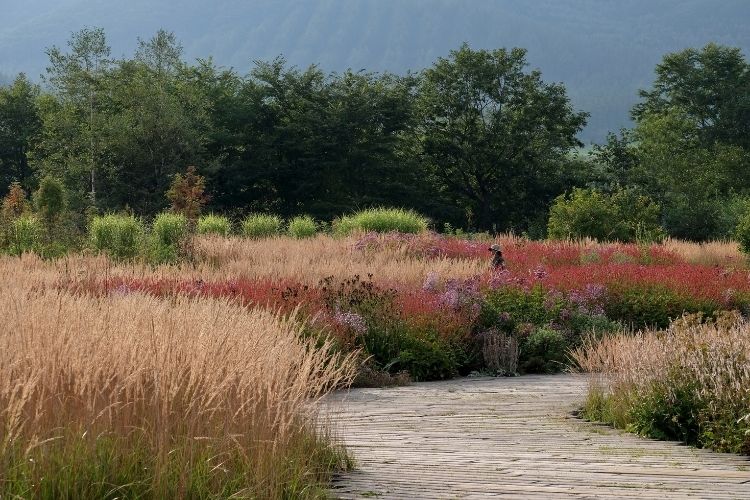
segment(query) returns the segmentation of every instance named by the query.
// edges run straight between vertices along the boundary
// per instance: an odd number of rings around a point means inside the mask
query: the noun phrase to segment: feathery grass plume
[[[353,355],[337,353],[329,342],[302,338],[298,321],[259,309],[250,310],[224,301],[183,297],[162,300],[121,289],[98,297],[75,295],[48,287],[63,268],[26,256],[20,261],[0,258],[0,270],[6,279],[0,282],[0,394],[0,496],[58,498],[148,497],[153,498],[218,497],[289,498],[316,497],[333,469],[347,465],[346,457],[332,445],[322,430],[312,402],[331,389],[350,382],[354,372]],[[64,269],[79,265],[73,259]]]
[[[278,235],[281,231],[282,225],[282,221],[280,217],[274,215],[255,213],[247,216],[242,222],[242,233],[245,237],[255,239],[266,238]]]
[[[745,258],[738,246],[737,242],[729,241],[709,241],[697,243],[669,238],[663,242],[664,248],[679,255],[688,263],[697,264],[707,266],[738,266],[743,265]]]
[[[206,280],[236,277],[247,278],[265,277],[272,278],[292,278],[305,284],[314,285],[324,278],[332,276],[336,279],[347,279],[357,274],[361,276],[376,272],[378,279],[387,282],[422,283],[430,271],[457,278],[466,278],[479,274],[486,270],[487,264],[483,258],[450,259],[441,257],[429,260],[406,254],[402,247],[389,248],[374,252],[359,251],[355,247],[357,238],[335,238],[322,236],[317,238],[299,239],[288,237],[279,237],[271,239],[229,238],[214,238],[200,237],[196,239],[196,253],[199,266],[196,270],[185,271]],[[171,275],[173,271],[164,271]]]
[[[580,370],[592,374],[591,385],[585,411],[588,418],[603,421],[656,438],[681,440],[689,443],[722,451],[750,453],[750,391],[750,324],[736,313],[726,313],[708,321],[700,315],[689,315],[675,321],[667,331],[648,331],[610,336],[598,341],[591,340],[570,354]]]
[[[316,222],[312,217],[306,215],[295,217],[289,221],[287,229],[289,236],[300,239],[313,237],[316,234],[318,227]]]
[[[370,231],[379,233],[394,232],[418,234],[428,230],[428,220],[414,211],[397,208],[373,208],[350,215],[346,215],[334,221],[334,233],[340,235],[347,235],[357,232],[366,232]]]
[[[23,214],[12,220],[9,225],[9,232],[8,236],[10,253],[17,255],[37,250],[44,233],[44,228],[43,224],[35,215]]]
[[[197,224],[197,233],[204,235],[216,235],[225,237],[231,235],[231,221],[226,217],[213,214],[209,214],[199,218]]]
[[[94,217],[89,226],[89,239],[93,248],[97,251],[105,253],[115,260],[132,260],[142,253],[145,234],[143,222],[138,218],[132,215],[118,214],[109,214],[107,215]]]
[[[150,239],[151,239],[150,260],[154,263],[172,263],[177,262],[181,255],[181,251],[189,235],[189,222],[186,216],[177,213],[165,212],[156,216],[152,224]]]

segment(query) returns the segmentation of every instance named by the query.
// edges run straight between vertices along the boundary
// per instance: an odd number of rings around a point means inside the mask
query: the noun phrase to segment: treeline
[[[528,70],[523,49],[474,50],[464,45],[419,74],[396,75],[352,72],[328,74],[316,66],[303,69],[288,66],[283,59],[256,63],[248,75],[216,66],[210,59],[187,63],[173,34],[161,30],[151,40],[141,40],[132,58],[113,59],[102,29],[85,29],[73,35],[66,48],[48,50],[50,63],[41,88],[20,74],[11,85],[0,89],[0,196],[13,181],[29,192],[36,191],[42,178],[57,178],[65,185],[68,207],[83,222],[96,213],[127,211],[149,218],[168,207],[167,191],[175,176],[193,165],[206,180],[207,209],[239,218],[251,212],[274,213],[286,218],[305,213],[321,221],[371,206],[399,206],[427,214],[439,229],[445,223],[466,229],[526,232],[532,237],[546,236],[549,209],[559,196],[581,187],[580,195],[642,200],[670,235],[698,239],[726,236],[745,210],[750,189],[750,69],[740,50],[715,45],[668,55],[657,68],[657,80],[633,112],[637,125],[584,154],[576,137],[586,124],[587,114],[573,109],[562,85],[544,82],[539,71]],[[563,231],[586,233],[573,225]]]

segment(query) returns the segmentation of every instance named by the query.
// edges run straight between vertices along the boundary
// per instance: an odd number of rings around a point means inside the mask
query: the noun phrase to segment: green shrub
[[[290,221],[288,225],[288,234],[295,238],[308,238],[314,236],[317,231],[317,225],[314,219],[309,216],[297,216]]]
[[[175,262],[181,257],[182,249],[189,235],[189,227],[188,220],[184,215],[169,212],[165,212],[158,215],[153,221],[151,233],[151,239],[150,258],[153,263],[170,263]]]
[[[428,227],[428,222],[426,218],[411,210],[392,208],[374,208],[346,216],[343,216],[334,222],[334,232],[339,235],[347,235],[357,231],[387,232],[418,233],[426,231]]]
[[[281,232],[282,224],[281,218],[275,215],[254,213],[247,216],[242,223],[242,232],[245,237],[252,238],[265,238],[277,235]]]
[[[571,347],[576,347],[584,337],[589,337],[593,335],[594,338],[600,338],[606,334],[622,331],[623,327],[622,324],[609,318],[603,314],[589,314],[573,313],[570,318],[569,325],[574,337],[570,339],[571,343]]]
[[[559,372],[563,367],[566,360],[566,352],[568,348],[568,343],[561,332],[548,328],[538,328],[529,335],[521,349],[520,358],[519,363],[522,371],[528,373],[550,373]]]
[[[457,376],[459,368],[459,360],[463,354],[458,346],[454,346],[437,338],[434,332],[422,331],[409,326],[395,316],[387,318],[382,317],[368,321],[368,329],[361,339],[365,351],[379,367],[392,374],[408,372],[412,379],[416,381],[441,380]]]
[[[455,377],[458,373],[458,365],[450,347],[439,341],[432,341],[414,336],[409,336],[405,348],[400,352],[392,368],[398,371],[403,370],[408,372],[413,380],[418,381],[443,380]]]
[[[211,214],[199,217],[197,224],[197,230],[198,234],[228,236],[231,232],[231,222],[227,217]]]
[[[39,219],[31,215],[22,215],[10,222],[9,241],[9,250],[11,254],[18,255],[37,250],[40,244],[44,232],[43,225]]]
[[[38,213],[46,222],[51,223],[60,218],[66,209],[67,197],[64,185],[60,180],[47,176],[41,180],[39,188],[34,195],[34,204]]]
[[[555,201],[550,211],[548,223],[548,236],[552,239],[570,239],[591,238],[601,241],[615,241],[630,242],[637,241],[648,242],[659,241],[664,238],[665,234],[659,223],[660,207],[647,197],[639,195],[631,190],[621,190],[609,195],[590,189],[575,188],[569,195],[561,195]]]
[[[740,218],[735,230],[735,237],[739,244],[741,251],[747,255],[750,255],[750,210]]]
[[[685,313],[702,313],[709,318],[722,309],[721,305],[706,299],[702,299],[679,293],[665,286],[644,284],[635,285],[610,285],[604,307],[607,317],[635,328],[649,327],[662,328],[667,328],[672,320],[681,317]]]
[[[530,290],[508,286],[488,291],[485,296],[480,315],[480,323],[486,328],[498,327],[506,331],[513,331],[516,326],[523,324],[543,325],[557,318],[562,307],[562,303],[558,301],[550,303],[546,291],[540,286],[536,286]]]
[[[582,415],[588,420],[604,422],[650,438],[665,440],[674,440],[723,452],[748,454],[750,450],[750,436],[747,422],[743,418],[747,413],[725,405],[720,405],[699,396],[701,385],[699,381],[685,377],[686,373],[679,367],[674,367],[669,373],[667,380],[652,383],[638,390],[619,388],[613,392],[606,393],[601,390],[590,390]]]
[[[110,214],[103,216],[97,216],[93,218],[89,226],[89,239],[93,248],[97,251],[106,253],[114,259],[123,260],[133,259],[141,253],[144,240],[144,226],[141,220],[131,215],[117,214]]]
[[[586,372],[606,375],[594,377],[584,411],[586,418],[607,422],[624,429],[654,438],[675,440],[724,452],[750,454],[750,396],[746,388],[748,384],[747,361],[749,324],[739,313],[724,312],[709,320],[700,314],[686,315],[673,322],[667,331],[659,330],[617,335],[590,342],[570,354]]]

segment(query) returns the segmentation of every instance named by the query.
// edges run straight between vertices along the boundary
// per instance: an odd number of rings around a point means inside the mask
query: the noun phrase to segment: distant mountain
[[[299,0],[62,0],[0,0],[0,72],[9,75],[23,70],[34,77],[43,72],[46,62],[45,47],[64,45],[70,33],[84,26],[105,27],[116,55],[131,53],[138,37],[148,37],[161,27],[175,32],[182,41],[188,58],[213,56],[216,61],[245,73],[256,59],[270,59],[283,53],[291,63],[301,66],[318,63],[326,70],[360,69],[401,72],[421,69],[466,41],[474,48],[527,47],[531,66],[541,69],[546,80],[565,82],[576,106],[593,114],[582,137],[586,142],[602,140],[607,132],[628,124],[628,110],[637,99],[636,90],[650,85],[654,66],[665,53],[692,46],[697,48],[711,41],[739,47],[750,55],[750,0]]]

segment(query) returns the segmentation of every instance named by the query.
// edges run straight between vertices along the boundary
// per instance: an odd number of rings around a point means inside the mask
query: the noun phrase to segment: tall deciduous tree
[[[81,128],[79,137],[87,142],[87,161],[90,178],[90,196],[92,205],[96,206],[96,191],[97,187],[96,176],[99,151],[99,132],[100,128],[99,117],[103,104],[100,96],[108,70],[111,65],[111,50],[107,43],[104,30],[100,28],[86,28],[74,33],[68,43],[69,52],[64,52],[55,46],[47,51],[51,63],[47,70],[47,80],[63,103],[74,115],[74,119],[85,125]],[[73,161],[81,161],[80,158]]]
[[[747,155],[741,147],[719,143],[712,146],[703,146],[699,124],[687,114],[672,109],[669,113],[644,115],[634,130],[634,150],[639,163],[633,172],[633,182],[661,205],[664,211],[664,224],[670,234],[682,238],[702,240],[727,236],[723,210],[732,196],[747,194],[750,178],[747,168]]]
[[[392,203],[396,200],[413,201],[414,192],[398,149],[411,120],[413,78],[350,72],[326,75],[315,66],[303,70],[287,67],[283,58],[266,63],[258,63],[249,76],[237,86],[222,76],[216,82],[215,92],[220,96],[218,103],[225,112],[223,122],[218,124],[216,140],[223,142],[221,164],[210,176],[214,199],[226,207],[273,210],[285,216],[306,213],[327,220],[355,207]]]
[[[0,87],[0,195],[4,195],[10,183],[15,181],[19,182],[28,188],[32,174],[29,164],[29,152],[41,131],[42,125],[37,102],[40,92],[38,87],[31,82],[21,73],[9,87]]]
[[[750,149],[750,66],[739,48],[728,47],[710,43],[700,50],[692,48],[666,55],[656,69],[656,79],[652,89],[639,92],[644,101],[634,107],[632,115],[639,121],[649,114],[663,114],[677,108],[696,124],[702,145],[710,145],[718,142]]]
[[[576,136],[586,122],[587,114],[573,111],[563,85],[543,83],[540,71],[527,71],[524,49],[473,50],[464,45],[426,70],[420,90],[420,117],[418,129],[424,159],[438,184],[465,208],[475,226],[482,229],[506,229],[530,224],[530,220],[546,213],[547,204],[560,192],[553,186],[557,171],[572,148],[580,144]]]
[[[109,171],[110,195],[109,204],[116,206],[128,205],[140,214],[151,215],[165,208],[165,194],[174,175],[188,166],[199,162],[207,140],[209,100],[202,92],[201,74],[194,71],[181,60],[182,50],[173,34],[160,30],[154,37],[146,41],[140,40],[135,59],[122,61],[113,69],[110,81],[110,96],[112,107],[106,127],[106,132],[112,165]]]

